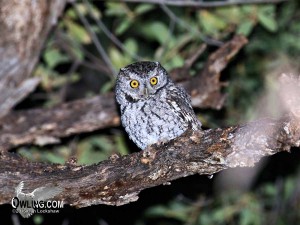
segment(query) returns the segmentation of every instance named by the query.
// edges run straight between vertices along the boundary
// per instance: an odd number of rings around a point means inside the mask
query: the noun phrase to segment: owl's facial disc
[[[134,79],[130,81],[131,92],[131,96],[135,99],[143,99],[145,100],[149,98],[150,97],[155,95],[157,91],[155,85],[151,84],[149,79],[145,78],[140,80],[140,82]]]
[[[156,96],[170,81],[168,75],[165,69],[157,62],[138,62],[127,66],[121,69],[117,80],[117,89],[116,94],[117,100],[120,104],[124,102],[135,102],[141,100],[146,100],[153,97],[158,97]],[[125,101],[121,100],[124,99]]]

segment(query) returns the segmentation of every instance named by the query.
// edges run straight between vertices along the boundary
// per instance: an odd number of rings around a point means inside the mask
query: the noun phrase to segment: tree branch
[[[224,1],[208,1],[204,2],[204,1],[183,0],[182,0],[113,0],[111,1],[118,2],[139,3],[159,4],[163,4],[173,6],[184,7],[188,7],[209,8],[227,6],[234,5],[255,4],[256,4],[277,3],[289,1],[287,0],[244,0]],[[101,0],[104,1],[108,1],[106,0]]]
[[[35,109],[13,112],[6,116],[0,119],[0,151],[4,152],[10,148],[26,144],[33,144],[44,145],[59,142],[59,138],[71,135],[119,125],[120,121],[113,93],[106,94],[87,99],[79,100],[61,105],[48,109]],[[188,90],[192,97],[192,102],[194,107],[221,109],[227,95],[221,93],[221,89],[224,84],[219,80],[221,71],[225,68],[228,63],[247,42],[246,38],[242,36],[235,36],[232,40],[225,44],[209,57],[204,69],[195,77],[187,76],[189,72],[189,67],[184,67],[173,71],[172,76],[175,80],[182,79],[184,76],[186,80],[180,83]]]
[[[73,162],[63,165],[28,162],[27,160],[18,157],[11,153],[0,156],[0,204],[9,203],[14,195],[14,189],[20,181],[24,181],[29,191],[41,186],[58,186],[64,190],[57,198],[67,204],[78,207],[84,207],[96,204],[121,205],[137,200],[140,192],[144,189],[167,183],[173,180],[195,174],[213,174],[227,168],[240,166],[245,167],[252,166],[263,157],[283,151],[289,151],[290,147],[300,147],[300,119],[291,116],[277,120],[265,119],[244,125],[197,132],[188,131],[181,136],[163,145],[153,145],[143,151],[120,157],[116,155],[107,160],[91,166],[78,166]]]

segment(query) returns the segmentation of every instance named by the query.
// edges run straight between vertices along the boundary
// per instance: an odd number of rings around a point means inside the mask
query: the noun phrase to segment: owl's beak
[[[147,98],[148,98],[149,94],[149,92],[148,88],[144,88],[143,93],[144,97]]]

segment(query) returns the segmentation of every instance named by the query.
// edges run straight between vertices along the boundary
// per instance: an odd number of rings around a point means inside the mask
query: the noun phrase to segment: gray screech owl
[[[189,128],[196,130],[201,130],[201,123],[197,118],[191,106],[190,98],[184,89],[174,84],[164,68],[157,62],[146,62],[137,62],[120,69],[117,79],[115,89],[117,102],[120,104],[121,112],[121,121],[130,138],[134,141],[139,148],[144,149],[149,145],[159,142],[166,142],[177,137]]]

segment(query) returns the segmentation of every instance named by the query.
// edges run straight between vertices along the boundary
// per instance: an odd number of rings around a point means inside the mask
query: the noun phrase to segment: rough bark
[[[14,189],[20,181],[24,181],[29,192],[40,186],[59,186],[63,191],[55,198],[76,207],[86,207],[94,204],[123,205],[138,199],[138,194],[144,189],[163,184],[168,184],[173,180],[195,174],[213,174],[230,167],[244,166],[252,166],[264,156],[271,155],[281,151],[287,151],[293,146],[300,147],[300,127],[299,118],[288,117],[277,120],[265,119],[240,126],[190,133],[189,131],[168,143],[161,145],[153,145],[143,151],[120,157],[116,155],[107,160],[91,166],[77,166],[74,162],[70,162],[65,165],[49,164],[29,162],[12,154],[0,156],[0,204],[9,203],[14,195]]]
[[[6,116],[0,119],[0,151],[4,151],[14,147],[26,144],[33,144],[44,145],[59,142],[59,138],[71,135],[119,125],[120,121],[117,107],[113,93],[109,93],[104,95],[72,102],[61,105],[48,109],[35,109],[13,112]],[[173,76],[178,78],[183,77],[178,74],[184,74],[187,80],[181,81],[181,84],[188,90],[192,97],[192,103],[194,107],[209,108],[220,109],[223,105],[226,95],[220,92],[224,84],[220,80],[220,73],[237,53],[247,42],[246,38],[239,36],[235,36],[232,40],[225,44],[208,58],[207,62],[202,71],[197,75],[191,78],[191,76],[186,76],[189,72],[189,68],[185,67],[173,71]]]
[[[5,115],[19,102],[35,89],[39,82],[39,78],[29,78],[36,64],[40,54],[41,49],[50,30],[55,24],[64,7],[66,2],[65,0],[39,1],[24,0],[20,1],[14,0],[10,1],[0,0],[0,28],[1,32],[0,45],[0,117]]]

